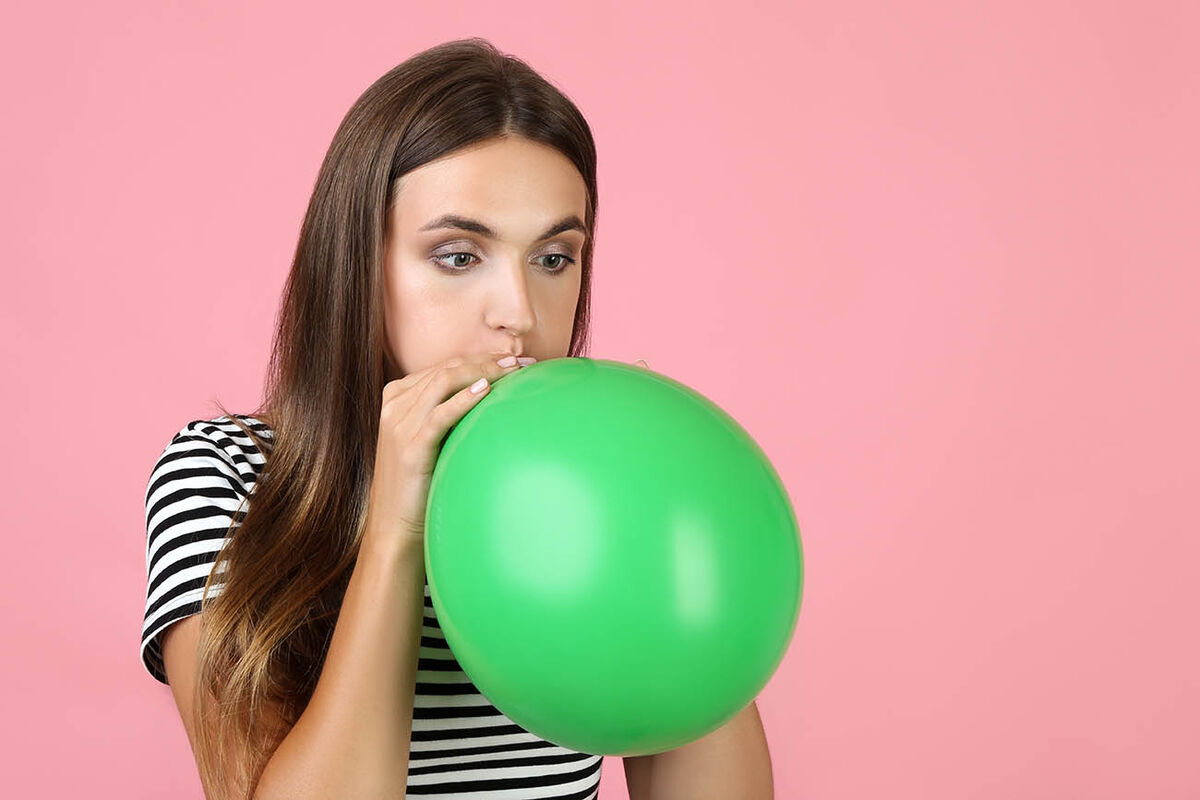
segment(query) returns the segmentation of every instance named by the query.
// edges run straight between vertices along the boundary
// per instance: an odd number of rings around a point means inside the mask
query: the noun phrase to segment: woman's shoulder
[[[228,415],[190,420],[177,430],[162,450],[154,471],[156,473],[165,468],[190,466],[205,461],[224,464],[233,468],[244,481],[253,481],[266,458],[273,438],[273,430],[264,420],[255,416],[235,413],[232,418]]]
[[[264,419],[255,416],[235,413],[232,417],[223,414],[217,417],[194,419],[179,428],[172,438],[172,442],[182,439],[202,439],[210,441],[219,442],[224,446],[239,446],[252,442],[252,437],[246,434],[246,429],[261,437],[269,439],[273,437],[273,430]]]

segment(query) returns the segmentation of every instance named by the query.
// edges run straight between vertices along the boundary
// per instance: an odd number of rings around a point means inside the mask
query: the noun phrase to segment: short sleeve
[[[141,642],[141,660],[146,670],[160,683],[167,684],[161,646],[162,633],[173,623],[200,612],[204,586],[235,517],[240,522],[245,510],[239,508],[248,491],[248,484],[236,465],[229,437],[212,420],[194,420],[176,433],[161,453],[150,474],[145,494],[146,552],[146,596]],[[215,582],[208,596],[220,595],[220,584]]]

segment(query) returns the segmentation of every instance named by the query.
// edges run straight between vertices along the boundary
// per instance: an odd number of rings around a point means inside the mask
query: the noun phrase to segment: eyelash
[[[447,266],[441,259],[461,255],[467,255],[473,258],[477,258],[474,254],[462,251],[439,254],[431,259],[438,268],[448,273],[456,274],[468,271],[471,265],[460,267]],[[566,271],[567,267],[576,263],[576,259],[561,253],[547,253],[538,258],[557,257],[569,263],[565,263],[559,268],[555,269],[543,267],[545,271],[553,275],[561,274]]]

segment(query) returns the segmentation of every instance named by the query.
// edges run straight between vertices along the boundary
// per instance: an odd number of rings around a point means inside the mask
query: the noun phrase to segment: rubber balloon
[[[616,361],[576,357],[544,360],[501,378],[446,436],[430,482],[425,535],[426,574],[438,623],[458,663],[480,692],[512,721],[544,739],[579,752],[617,756],[645,755],[679,747],[720,727],[754,700],[776,670],[794,633],[801,602],[803,559],[795,515],[779,476],[757,444],[735,420],[698,392],[658,372]]]

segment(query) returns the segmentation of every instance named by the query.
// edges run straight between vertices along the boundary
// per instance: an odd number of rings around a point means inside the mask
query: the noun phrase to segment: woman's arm
[[[326,659],[309,704],[265,766],[254,796],[258,800],[295,800],[336,797],[340,800],[403,798],[406,794],[412,713],[422,620],[425,573],[422,539],[415,536],[385,544],[368,536],[364,541],[346,591]]]
[[[624,761],[630,800],[726,800],[733,797],[742,800],[774,800],[772,767],[764,731],[756,705],[753,701],[749,706],[723,726],[707,735],[676,749]]]

